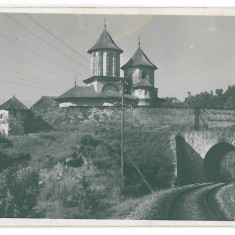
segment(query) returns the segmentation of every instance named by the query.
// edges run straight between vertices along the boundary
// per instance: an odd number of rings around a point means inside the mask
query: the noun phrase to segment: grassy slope
[[[79,214],[79,207],[63,207],[60,197],[69,199],[69,194],[76,195],[76,189],[75,185],[81,182],[74,180],[79,174],[85,175],[88,171],[69,167],[64,167],[60,165],[61,160],[63,162],[73,154],[75,150],[79,148],[82,137],[87,134],[91,134],[89,125],[86,132],[76,131],[39,133],[34,135],[10,137],[13,143],[15,152],[31,153],[32,158],[29,164],[40,171],[41,181],[47,181],[48,178],[50,182],[41,191],[39,206],[42,209],[47,211],[45,215],[49,218],[81,218],[85,214]],[[149,131],[143,131],[136,130],[129,126],[126,129],[126,148],[131,156],[135,161],[156,159],[160,164],[160,159],[165,157],[172,158],[163,154],[169,154],[169,133],[163,132],[158,133]],[[94,138],[100,141],[101,145],[95,151],[96,157],[101,158],[103,162],[103,147],[102,143],[104,143],[112,149],[116,151],[120,151],[120,132],[117,126],[115,131],[110,131],[105,124],[106,130],[95,133],[92,133]],[[123,204],[119,206],[120,203],[113,200],[110,207],[104,210],[103,217],[122,218],[122,214],[128,215],[132,207],[135,207],[146,198],[130,199],[127,196],[121,199]],[[107,176],[106,170],[100,170],[96,177],[98,182],[93,182],[97,185],[106,184],[103,178]],[[136,174],[137,183],[143,181],[133,168],[131,175]],[[139,167],[143,170],[151,163],[151,161]],[[163,174],[162,168],[156,169],[156,173],[158,171]],[[57,175],[63,174],[62,181]],[[47,191],[51,191],[53,195],[49,196]],[[64,189],[68,195],[62,195]],[[112,158],[115,154],[110,152]],[[74,182],[70,186],[68,182]],[[159,156],[160,151],[163,156]]]
[[[76,197],[76,185],[81,183],[75,178],[80,174],[86,174],[89,170],[74,169],[59,165],[72,155],[75,150],[79,148],[81,140],[84,135],[89,134],[102,143],[95,150],[95,157],[98,161],[100,157],[102,165],[106,160],[103,155],[103,150],[107,150],[106,146],[113,151],[107,151],[110,158],[119,157],[120,149],[120,117],[118,112],[114,113],[113,112],[94,109],[88,112],[79,110],[59,110],[55,109],[45,114],[47,119],[58,131],[53,131],[46,133],[39,133],[31,135],[10,137],[13,142],[15,152],[31,153],[32,158],[29,164],[34,168],[40,169],[41,181],[45,181],[49,178],[50,184],[45,185],[40,196],[41,200],[39,204],[40,207],[47,210],[46,216],[50,218],[70,218],[84,216],[78,213],[79,208],[75,207],[63,207],[61,198],[70,200],[69,195],[72,194]],[[170,150],[169,137],[172,133],[164,129],[157,129],[149,128],[148,123],[140,125],[132,120],[132,118],[126,116],[125,129],[125,144],[126,150],[133,160],[139,163],[139,166],[142,171],[148,170],[149,177],[146,177],[151,184],[155,184],[155,188],[160,188],[164,187],[165,179],[174,181],[174,168],[175,160]],[[123,214],[129,214],[132,206],[134,207],[145,199],[141,198],[135,199],[128,199],[130,192],[139,188],[131,188],[125,192],[125,198],[121,198],[123,204],[118,203],[116,199],[111,202],[111,206],[104,210],[103,217],[116,217],[121,218]],[[106,169],[101,169],[94,176],[97,181],[93,184],[98,185],[106,184],[108,173]],[[124,169],[129,177],[135,177],[135,184],[139,182],[143,184],[141,179],[135,169]],[[157,162],[157,167],[149,170],[149,166],[154,166]],[[169,169],[164,169],[165,162],[169,165]],[[48,196],[48,191],[54,192],[54,195]],[[141,193],[138,196],[146,195],[146,190]],[[162,176],[158,184],[159,175]],[[125,163],[130,165],[127,159]],[[142,160],[146,164],[140,164]],[[62,178],[57,176],[63,174]],[[62,195],[64,190],[66,195]],[[152,177],[155,173],[156,178]],[[88,174],[92,175],[92,171]],[[73,182],[70,186],[69,182]]]

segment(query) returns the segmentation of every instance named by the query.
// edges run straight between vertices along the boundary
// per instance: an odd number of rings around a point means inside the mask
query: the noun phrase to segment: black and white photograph
[[[90,8],[82,11],[60,12],[0,12],[0,199],[0,225],[3,219],[35,219],[55,221],[76,221],[81,223],[119,221],[119,224],[145,221],[162,222],[213,222],[216,226],[221,222],[230,222],[235,220],[235,46],[235,8],[232,14],[174,14],[158,11],[123,13],[121,9],[112,12],[107,9],[98,13]]]

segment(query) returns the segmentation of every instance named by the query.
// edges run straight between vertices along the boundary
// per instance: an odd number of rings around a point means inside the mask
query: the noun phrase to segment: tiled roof
[[[89,86],[76,86],[78,85],[75,86],[57,98],[58,100],[67,98],[71,98],[86,97],[97,97],[97,93],[95,91],[93,87]]]
[[[155,88],[145,79],[142,80],[136,83],[132,86],[133,88],[144,87],[148,87]]]
[[[45,108],[43,109],[50,107],[54,105],[54,100],[55,102],[56,97],[52,96],[42,96],[35,104],[34,103],[30,109],[33,110],[38,108],[42,109]]]
[[[89,84],[90,83],[97,80],[100,81],[108,81],[119,82],[124,80],[125,81],[129,80],[126,78],[121,77],[105,76],[94,76],[90,77],[82,81],[86,84]]]
[[[154,70],[158,68],[147,58],[147,57],[140,47],[139,47],[132,57],[131,58],[126,64],[121,67],[121,69],[125,70],[127,68],[134,67],[145,66],[153,68]]]
[[[104,92],[99,93],[95,92],[94,88],[90,86],[74,86],[74,87],[57,98],[56,100],[61,100],[71,98],[97,98],[95,99],[104,98],[121,98],[122,94],[121,93],[109,90]],[[132,99],[136,99],[134,96],[130,95],[125,95],[125,98]]]
[[[13,97],[4,103],[0,106],[0,109],[7,110],[27,110],[29,109],[14,96]]]
[[[102,34],[101,35],[93,47],[88,50],[88,53],[92,53],[94,51],[103,50],[107,49],[119,51],[121,53],[124,51],[118,47],[114,42],[110,35],[109,34],[106,29],[102,32]]]

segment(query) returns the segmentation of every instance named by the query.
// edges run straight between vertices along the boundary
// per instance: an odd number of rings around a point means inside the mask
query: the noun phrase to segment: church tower
[[[120,81],[120,54],[124,51],[118,47],[113,40],[108,32],[106,28],[106,24],[104,24],[104,29],[94,46],[89,49],[88,52],[91,56],[91,77],[82,81],[85,83],[94,87],[95,91],[99,93],[109,90],[119,92],[123,89],[122,88],[118,81]]]
[[[139,105],[152,105],[157,97],[157,88],[154,87],[154,72],[157,68],[148,58],[141,48],[140,45],[140,37],[139,39],[138,48],[134,54],[131,58],[126,64],[121,67],[122,70],[124,70],[124,77],[128,79],[128,80],[131,85],[131,94],[139,99]]]

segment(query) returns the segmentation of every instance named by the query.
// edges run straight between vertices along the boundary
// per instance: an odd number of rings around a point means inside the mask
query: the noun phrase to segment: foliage
[[[37,200],[37,196],[39,192],[38,181],[38,175],[35,171],[30,168],[23,168],[19,170],[15,167],[10,167],[2,172],[0,175],[1,179],[0,184],[0,217],[15,218],[23,218],[32,217],[36,216],[33,210],[36,205]]]
[[[42,180],[41,185],[42,187],[39,199],[38,207],[41,211],[45,211],[46,217],[51,218],[100,218],[104,217],[106,212],[111,204],[115,203],[110,195],[110,191],[113,186],[107,183],[108,177],[101,175],[97,168],[91,165],[83,165],[82,167],[78,168],[69,167],[63,164],[58,164],[52,169],[41,174]],[[54,215],[50,212],[54,210]],[[50,204],[50,208],[46,207]]]
[[[234,109],[235,107],[235,85],[231,86],[228,86],[227,90],[224,93],[223,89],[216,89],[215,91],[215,95],[212,90],[209,92],[205,91],[195,95],[193,95],[189,98],[185,98],[184,102],[180,102],[177,98],[171,97],[167,97],[164,106],[179,107],[187,107],[189,106],[207,108],[225,108]]]
[[[120,173],[120,133],[119,126],[108,122],[97,125],[98,131],[91,132],[90,126],[83,125],[84,132],[73,131],[67,132],[51,132],[44,134],[40,134],[18,137],[10,137],[14,145],[12,153],[15,157],[21,153],[32,155],[29,165],[39,173],[39,186],[40,184],[38,199],[34,212],[45,212],[41,216],[48,218],[106,218],[110,213],[110,208],[131,197],[138,197],[149,193],[149,190],[136,170],[125,155],[124,158],[124,179]],[[161,188],[168,187],[172,185],[174,171],[172,161],[172,155],[165,150],[170,149],[169,144],[169,132],[161,130],[153,131],[142,127],[131,125],[125,125],[125,148],[127,152],[141,171],[154,190]],[[91,124],[95,127],[95,123]]]
[[[31,158],[30,154],[26,153],[22,153],[16,152],[14,151],[12,141],[4,137],[5,138],[0,138],[0,172],[11,166],[13,166],[17,164],[24,164],[24,162],[29,160]]]

